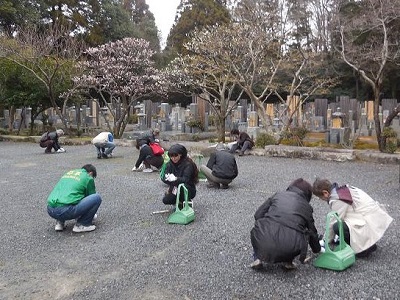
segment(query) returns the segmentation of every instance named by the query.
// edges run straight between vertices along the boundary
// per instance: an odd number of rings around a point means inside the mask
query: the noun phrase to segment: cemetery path
[[[24,143],[0,142],[0,180],[1,186],[0,217],[0,299],[186,299],[398,299],[399,268],[398,251],[400,247],[399,226],[400,210],[398,204],[399,185],[397,165],[351,161],[343,162],[252,156],[237,157],[239,176],[226,191],[209,189],[203,181],[199,183],[195,203],[196,221],[186,226],[166,224],[168,214],[152,215],[153,211],[165,209],[161,199],[166,186],[160,181],[157,173],[132,173],[131,169],[138,155],[137,150],[131,147],[117,147],[113,159],[97,159],[95,149],[91,145],[65,146],[67,153],[46,155],[36,143]],[[278,265],[267,266],[264,271],[255,272],[249,268],[252,255],[250,232],[254,222],[253,215],[258,206],[277,190],[285,189],[294,178],[301,177],[313,182],[315,176],[327,177],[340,183],[350,183],[363,189],[386,206],[389,213],[395,220],[378,244],[378,250],[367,259],[358,259],[352,267],[340,273],[316,268],[311,263],[302,265],[295,271],[287,272]],[[103,199],[96,222],[97,228],[93,233],[72,234],[73,221],[67,222],[67,228],[62,232],[54,232],[55,223],[46,213],[46,198],[62,174],[68,170],[92,163],[97,167],[96,187]],[[328,206],[321,201],[312,199],[316,227],[323,232]]]

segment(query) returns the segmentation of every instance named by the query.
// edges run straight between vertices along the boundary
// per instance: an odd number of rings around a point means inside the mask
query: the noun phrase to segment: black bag
[[[49,132],[44,132],[46,133],[43,133],[41,137],[40,142],[44,142],[48,140],[49,139],[48,136]]]

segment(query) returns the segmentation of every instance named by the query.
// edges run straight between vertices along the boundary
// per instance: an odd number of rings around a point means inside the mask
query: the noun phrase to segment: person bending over
[[[211,154],[209,159],[206,165],[201,165],[200,169],[203,173],[209,182],[209,187],[213,187],[218,188],[221,186],[223,189],[227,189],[232,180],[238,176],[238,170],[236,161],[235,157],[231,153],[227,152],[222,144],[217,144],[216,151]]]
[[[265,201],[257,210],[254,215],[255,221],[254,227],[251,231],[251,241],[254,251],[254,261],[250,266],[254,269],[262,269],[263,263],[284,263],[285,269],[294,269],[293,259],[298,256],[301,263],[304,263],[309,245],[314,253],[320,252],[321,248],[318,237],[318,233],[314,224],[313,209],[309,202],[312,196],[312,185],[301,177],[292,182],[285,191],[277,192]]]
[[[82,168],[69,171],[63,175],[47,198],[47,210],[49,215],[56,220],[55,231],[62,231],[65,227],[65,221],[70,220],[76,220],[76,224],[73,228],[72,232],[87,232],[95,230],[96,226],[92,224],[93,219],[97,216],[96,213],[102,201],[100,195],[96,193],[94,178],[96,178],[97,174],[96,168],[90,164],[86,164]]]
[[[100,132],[94,139],[93,137],[92,143],[95,147],[97,151],[97,158],[99,159],[104,158],[106,159],[112,156],[112,152],[116,146],[114,142],[114,138],[112,133],[110,132]]]
[[[230,132],[235,138],[236,139],[236,143],[232,145],[231,150],[230,148],[230,153],[235,153],[238,149],[239,151],[239,156],[243,156],[246,150],[250,150],[255,146],[254,142],[249,135],[245,132],[241,132],[240,133],[238,129],[234,129]]]
[[[176,144],[171,146],[168,152],[169,158],[170,156],[170,161],[166,164],[164,177],[160,179],[168,185],[168,189],[163,198],[163,203],[167,205],[175,205],[178,185],[182,183],[184,184],[188,191],[188,201],[190,201],[190,205],[192,205],[192,200],[196,195],[196,185],[198,182],[198,170],[196,165],[191,158],[188,157],[187,150],[182,144]],[[180,198],[179,200],[181,209],[184,200],[184,195],[183,191],[180,191]]]
[[[47,132],[42,135],[40,142],[40,147],[45,148],[45,153],[48,154],[52,153],[52,148],[57,153],[64,153],[65,149],[59,146],[59,137],[63,136],[65,132],[61,129],[57,129],[56,131],[51,132]]]
[[[136,142],[136,147],[139,151],[139,156],[136,162],[134,168],[133,166],[132,171],[138,171],[142,170],[143,172],[148,173],[153,172],[153,168],[158,170],[159,169],[160,169],[164,162],[164,159],[162,155],[154,155],[154,154],[150,146],[148,141],[144,139],[137,139]],[[143,170],[142,168],[141,166],[143,166]]]
[[[313,193],[322,200],[327,202],[331,210],[336,212],[342,221],[343,227],[344,240],[354,251],[357,257],[366,257],[373,252],[377,250],[377,243],[381,238],[393,220],[379,203],[373,199],[364,191],[356,187],[348,185],[339,186],[336,182],[332,184],[329,180],[317,178],[313,185]],[[339,235],[339,228],[336,220],[331,220],[329,237],[326,239],[332,243],[335,235]]]

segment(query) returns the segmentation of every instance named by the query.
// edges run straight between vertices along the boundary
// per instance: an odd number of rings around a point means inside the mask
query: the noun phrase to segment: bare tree
[[[327,93],[329,88],[336,84],[336,78],[329,73],[329,67],[326,62],[324,53],[306,52],[299,48],[290,51],[285,55],[285,59],[282,63],[277,78],[279,83],[275,94],[280,100],[284,107],[280,117],[283,121],[283,126],[280,137],[278,139],[277,143],[280,143],[283,136],[282,133],[287,132],[292,125],[294,115],[300,111],[300,107],[313,95]],[[286,91],[287,97],[285,100],[279,91]],[[295,127],[303,125],[296,123]]]
[[[309,30],[310,25],[306,18],[308,12],[306,2],[297,1],[268,1],[242,0],[238,4],[234,14],[237,24],[233,32],[233,37],[231,43],[232,52],[228,65],[232,66],[232,72],[235,80],[249,96],[256,108],[264,128],[269,129],[271,121],[266,114],[264,107],[265,100],[272,94],[277,95],[285,106],[283,120],[285,121],[284,130],[288,129],[291,125],[294,115],[308,98],[323,91],[333,83],[333,79],[325,72],[324,57],[313,50],[311,34]],[[296,98],[301,100],[294,106],[289,102]],[[285,101],[282,97],[282,92],[289,95]],[[304,13],[299,13],[298,9],[305,9]]]
[[[399,36],[400,0],[365,0],[338,5],[334,28],[338,38],[338,43],[336,49],[345,63],[357,72],[370,86],[374,95],[374,115],[375,127],[378,145],[381,152],[386,152],[386,139],[382,134],[381,122],[379,118],[380,95],[381,95],[383,82],[390,61],[398,60],[400,52]],[[382,126],[388,126],[391,124],[387,122]]]
[[[225,64],[226,57],[230,55],[230,50],[229,45],[231,38],[231,28],[222,26],[209,28],[194,34],[192,40],[184,45],[187,50],[190,54],[176,58],[169,66],[168,71],[169,81],[175,89],[186,90],[189,86],[191,90],[200,91],[207,96],[207,100],[214,112],[216,117],[216,121],[218,140],[224,142],[225,140],[225,120],[231,113],[238,103],[243,92],[233,80],[231,73],[231,66]]]
[[[28,28],[21,28],[17,30],[15,36],[0,36],[0,56],[21,66],[27,70],[45,86],[50,101],[57,114],[63,122],[65,129],[67,129],[67,120],[64,114],[64,109],[60,109],[60,94],[67,89],[68,84],[72,84],[71,78],[74,73],[74,65],[82,52],[83,46],[79,40],[70,36],[68,28],[52,26],[45,30],[34,27]]]

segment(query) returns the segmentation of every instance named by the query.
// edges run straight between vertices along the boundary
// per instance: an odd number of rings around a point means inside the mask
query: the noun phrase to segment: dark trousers
[[[167,193],[164,195],[163,199],[163,203],[167,205],[175,205],[176,203],[176,195],[174,195],[171,191],[171,189],[169,189]],[[185,201],[183,189],[182,191],[181,189],[179,202],[182,203]],[[188,190],[188,201],[189,201],[195,197],[195,195],[192,195],[189,189]]]
[[[350,232],[348,227],[346,223],[344,222],[342,222],[343,226],[343,230],[344,240],[349,246],[350,244]],[[337,222],[333,225],[333,228],[332,228],[335,234],[339,236],[339,226]]]
[[[143,162],[146,168],[150,168],[152,166],[157,167],[155,168],[160,169],[164,162],[164,160],[163,156],[153,156],[149,158],[144,160],[144,162]]]
[[[342,222],[343,226],[343,230],[344,240],[347,244],[351,246],[350,243],[350,232],[348,227],[346,223],[344,222]],[[376,243],[369,248],[363,251],[356,254],[357,257],[362,257],[366,256],[371,252],[375,251],[376,249]],[[337,234],[339,237],[339,226],[337,222],[333,225],[333,228],[332,228],[335,234]]]
[[[240,145],[237,143],[233,145],[229,152],[231,153],[235,153],[238,150],[240,150],[241,153],[243,153],[247,150],[251,150],[252,149],[252,145],[251,142],[246,140],[242,145]]]
[[[40,142],[40,147],[45,148],[45,153],[51,153],[53,147],[56,152],[58,150],[56,146],[55,147],[55,142],[52,140],[46,140],[48,141]]]

